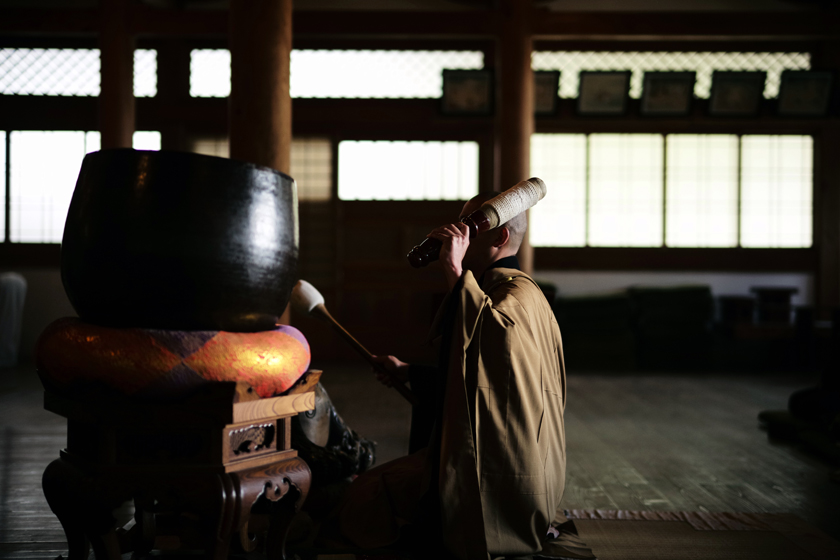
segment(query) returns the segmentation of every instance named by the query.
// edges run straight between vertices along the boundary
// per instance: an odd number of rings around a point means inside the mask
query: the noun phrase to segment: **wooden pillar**
[[[286,173],[290,172],[291,146],[291,100],[289,87],[292,40],[292,0],[231,0],[230,13],[231,86],[229,124],[231,158],[243,160],[270,167]]]
[[[134,39],[129,26],[129,0],[102,0],[100,8],[100,26],[99,41],[101,62],[100,69],[99,124],[102,148],[130,148],[135,127],[135,100],[133,91]]]
[[[530,176],[530,139],[534,128],[533,75],[531,68],[532,41],[531,26],[532,1],[528,0],[501,0],[499,5],[501,26],[497,42],[496,64],[497,80],[496,119],[496,134],[497,188],[502,191]],[[518,256],[523,270],[529,274],[533,272],[533,250],[526,239],[519,251]]]
[[[158,72],[157,99],[173,107],[177,107],[189,102],[190,76],[190,48],[185,40],[181,38],[167,39],[159,45],[157,59]],[[161,138],[161,148],[167,150],[187,151],[190,149],[183,121],[176,121],[160,126]]]
[[[290,174],[292,131],[290,85],[290,62],[292,46],[292,0],[231,0],[230,11],[231,88],[229,112],[230,157],[268,167]],[[291,322],[288,306],[279,321],[284,324]]]
[[[815,179],[814,216],[816,224],[814,242],[818,249],[818,262],[815,281],[816,299],[815,303],[818,309],[818,316],[824,319],[831,319],[831,308],[840,308],[840,162],[835,155],[840,152],[840,129],[834,127],[824,130],[817,140]]]
[[[832,124],[823,128],[821,134],[815,137],[814,180],[814,243],[818,251],[818,261],[815,279],[815,291],[818,316],[823,319],[831,319],[831,309],[840,308],[840,163],[836,156],[840,149],[840,128],[835,119],[830,119]],[[840,45],[836,42],[824,42],[819,52],[814,53],[812,64],[813,69],[840,71]]]

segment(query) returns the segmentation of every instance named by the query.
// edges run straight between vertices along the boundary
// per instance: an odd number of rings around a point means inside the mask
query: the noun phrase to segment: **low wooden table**
[[[252,512],[267,515],[266,555],[271,559],[283,559],[286,533],[293,517],[305,500],[310,484],[310,470],[290,446],[290,420],[297,412],[314,409],[313,391],[261,400],[246,384],[223,382],[209,384],[188,398],[175,402],[142,402],[99,389],[68,396],[45,391],[45,408],[68,419],[68,445],[43,473],[43,488],[47,501],[64,528],[68,540],[70,560],[86,560],[91,544],[98,560],[119,560],[121,553],[133,550],[142,553],[176,543],[203,549],[208,559],[221,560],[227,558],[231,538],[238,534],[246,551],[255,547],[248,530]],[[135,524],[128,532],[116,527],[112,511],[131,499],[135,505]],[[191,527],[193,536],[165,537],[156,528],[158,521],[179,519]]]

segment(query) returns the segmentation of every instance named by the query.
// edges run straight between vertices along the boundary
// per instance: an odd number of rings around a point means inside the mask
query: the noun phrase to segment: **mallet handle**
[[[397,379],[394,374],[390,372],[380,363],[374,360],[373,355],[345,329],[331,315],[323,304],[317,304],[310,312],[310,314],[316,315],[327,321],[334,329],[341,336],[376,370],[392,378],[393,382],[393,386],[407,401],[413,405],[417,405],[418,401],[416,397],[408,387]]]

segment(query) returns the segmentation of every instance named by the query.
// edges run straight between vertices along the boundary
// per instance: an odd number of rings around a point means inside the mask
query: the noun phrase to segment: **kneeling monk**
[[[575,536],[565,535],[561,551],[554,528],[566,521],[559,507],[565,484],[565,443],[563,413],[567,394],[561,337],[555,317],[539,286],[519,268],[515,255],[525,235],[527,222],[524,212],[496,228],[469,238],[467,226],[459,222],[435,229],[428,235],[443,242],[440,259],[450,291],[436,318],[431,340],[438,343],[438,368],[409,365],[391,356],[377,358],[402,381],[408,381],[421,403],[413,409],[410,455],[365,472],[354,481],[334,517],[330,529],[361,548],[399,547],[448,554],[463,560],[503,556],[592,557]],[[477,195],[464,206],[462,217],[470,214],[492,196]],[[391,378],[379,377],[384,384],[391,384]]]

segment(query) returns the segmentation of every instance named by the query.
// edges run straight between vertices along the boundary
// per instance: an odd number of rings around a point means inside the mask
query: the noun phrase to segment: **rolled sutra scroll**
[[[545,183],[541,179],[534,177],[520,182],[514,186],[482,204],[480,208],[462,219],[461,222],[467,225],[469,229],[470,239],[478,234],[504,224],[512,218],[532,207],[544,197],[547,191]],[[407,257],[411,265],[416,268],[422,267],[439,258],[442,243],[437,239],[428,238],[412,249]]]

